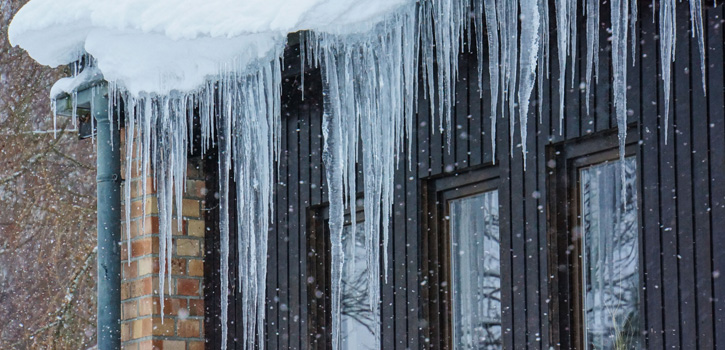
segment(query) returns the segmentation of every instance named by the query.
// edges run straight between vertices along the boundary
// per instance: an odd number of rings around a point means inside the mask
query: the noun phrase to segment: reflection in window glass
[[[583,238],[582,271],[585,291],[584,300],[585,343],[587,349],[605,349],[607,350],[641,349],[641,336],[639,310],[639,273],[638,226],[636,182],[636,163],[633,157],[624,159],[626,196],[623,204],[622,200],[621,161],[609,162],[580,169],[581,183],[581,218]]]
[[[341,349],[360,350],[377,349],[374,331],[375,321],[374,312],[378,312],[379,308],[374,311],[370,306],[368,288],[369,283],[367,275],[368,271],[365,246],[364,223],[357,223],[353,240],[352,225],[344,226],[342,241],[345,256],[343,265],[341,306],[342,310],[341,323]]]
[[[450,228],[451,238],[453,309],[453,336],[455,349],[502,349],[501,326],[501,295],[498,200],[498,191],[491,191],[450,202]]]

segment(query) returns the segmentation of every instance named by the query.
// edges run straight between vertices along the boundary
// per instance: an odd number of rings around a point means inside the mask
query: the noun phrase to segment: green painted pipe
[[[119,123],[109,123],[108,99],[106,87],[91,87],[97,91],[93,95],[92,114],[96,121],[97,133],[97,247],[97,336],[98,350],[116,350],[121,348],[120,330],[121,300],[120,296],[121,282],[121,258],[120,249],[121,227],[121,204],[120,141]]]

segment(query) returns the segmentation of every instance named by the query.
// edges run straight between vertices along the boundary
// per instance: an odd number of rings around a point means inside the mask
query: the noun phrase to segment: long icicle
[[[628,12],[628,0],[611,0],[612,26],[612,63],[614,80],[613,84],[614,104],[616,118],[618,130],[619,148],[620,163],[624,165],[626,135],[627,127],[627,69],[626,62],[627,64],[628,28],[627,22]],[[621,166],[621,180],[623,185],[626,177],[625,167]],[[622,199],[626,198],[626,187],[622,185]]]
[[[519,102],[520,132],[522,146],[523,162],[523,167],[526,171],[526,163],[527,149],[526,145],[527,137],[527,127],[528,113],[531,94],[536,81],[536,72],[540,41],[539,34],[540,17],[537,0],[521,0],[520,4],[521,14],[521,48],[519,60],[520,75],[518,97]]]
[[[704,35],[702,13],[702,0],[689,0],[692,28],[692,35],[697,37],[700,58],[700,62],[703,93],[706,93],[706,77],[705,52]]]
[[[559,73],[559,132],[561,136],[563,132],[564,108],[566,76],[567,53],[569,49],[569,29],[570,13],[569,8],[570,4],[569,0],[556,0],[557,37],[558,47]]]
[[[660,61],[665,103],[664,112],[664,130],[665,136],[664,141],[666,145],[668,141],[669,116],[670,112],[671,88],[671,77],[672,63],[675,57],[675,53],[676,7],[676,0],[663,0],[659,3],[660,7],[659,17],[660,35],[659,39],[660,43]]]
[[[600,7],[599,0],[586,0],[587,32],[587,47],[586,70],[586,82],[585,101],[587,113],[589,115],[591,106],[590,102],[592,75],[598,76],[599,66],[599,34],[600,12]]]

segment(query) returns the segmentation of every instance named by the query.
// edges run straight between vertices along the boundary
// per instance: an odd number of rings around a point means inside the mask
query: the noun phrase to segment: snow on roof
[[[85,53],[92,54],[107,80],[116,81],[134,95],[142,92],[165,94],[172,90],[189,91],[201,85],[208,76],[216,75],[222,66],[226,69],[245,69],[250,63],[276,55],[284,44],[287,33],[310,29],[320,32],[334,32],[364,30],[387,14],[414,0],[137,0],[115,1],[111,0],[31,0],[15,15],[8,32],[10,43],[23,47],[37,62],[54,67],[75,61]]]

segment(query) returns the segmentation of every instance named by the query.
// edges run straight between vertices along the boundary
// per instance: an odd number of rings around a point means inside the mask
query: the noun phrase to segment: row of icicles
[[[379,325],[380,283],[380,240],[388,247],[394,182],[405,135],[411,135],[418,92],[419,65],[424,78],[422,93],[431,105],[431,126],[437,123],[439,131],[451,130],[459,54],[465,33],[475,33],[476,47],[488,46],[488,58],[478,54],[479,91],[483,94],[484,72],[488,72],[490,88],[491,142],[495,154],[496,122],[499,116],[515,117],[517,105],[520,137],[525,141],[532,91],[536,85],[540,92],[549,74],[549,1],[541,0],[428,0],[403,7],[363,33],[341,35],[310,32],[302,33],[301,48],[302,67],[307,63],[321,68],[323,80],[324,111],[323,122],[324,146],[323,158],[328,184],[332,258],[331,267],[332,335],[333,349],[340,348],[341,284],[343,260],[342,234],[346,209],[351,213],[353,242],[356,211],[355,164],[362,162],[364,174],[364,234],[367,254],[369,307]],[[166,287],[171,291],[172,224],[181,230],[182,216],[173,217],[174,207],[181,208],[186,183],[187,149],[192,133],[195,110],[201,125],[202,153],[215,144],[219,151],[219,183],[221,258],[221,303],[222,349],[226,349],[229,287],[229,209],[236,207],[238,270],[243,309],[243,340],[245,349],[263,348],[267,260],[267,242],[274,205],[275,163],[280,159],[282,71],[282,47],[252,66],[225,67],[197,91],[133,96],[110,83],[109,111],[119,107],[122,98],[126,120],[126,179],[130,179],[133,164],[144,179],[153,175],[159,210],[159,286],[162,320]],[[585,82],[587,114],[592,77],[597,78],[599,62],[600,0],[554,0],[558,56],[559,120],[562,124],[568,56],[575,63],[579,6],[583,6],[587,38]],[[627,58],[629,41],[634,64],[636,45],[637,0],[610,0],[614,104],[622,157],[626,127]],[[675,53],[676,0],[660,0],[659,11],[661,77],[664,88],[666,119],[669,113],[671,66]],[[704,94],[705,78],[702,0],[689,0],[693,33],[698,39]],[[233,170],[239,206],[229,202],[230,175]],[[124,193],[128,204],[132,195],[128,184]],[[130,205],[125,206],[125,220],[130,223]],[[387,271],[388,254],[384,253],[383,271]],[[127,236],[130,252],[130,227],[127,223]],[[379,341],[380,327],[373,329]],[[515,121],[509,130],[513,139]],[[147,186],[142,186],[145,204]],[[572,64],[571,85],[575,84]],[[521,143],[526,158],[526,142]],[[540,102],[537,115],[543,115]],[[668,132],[665,120],[665,141]]]

